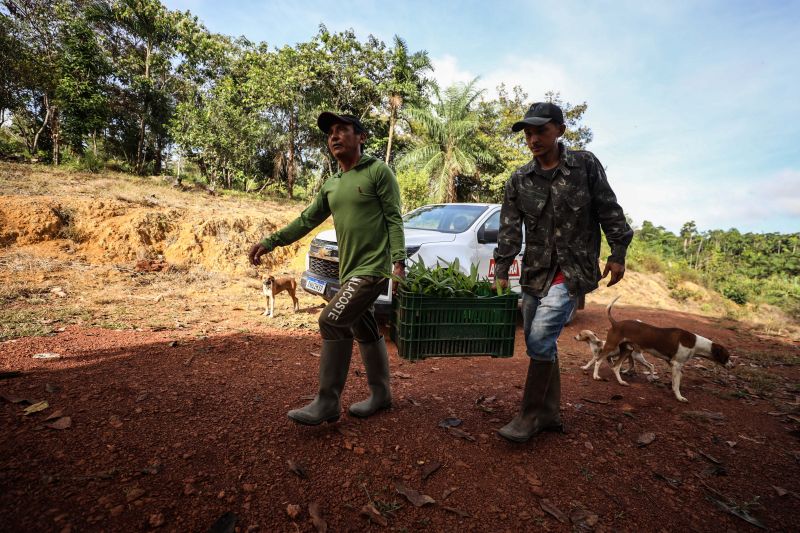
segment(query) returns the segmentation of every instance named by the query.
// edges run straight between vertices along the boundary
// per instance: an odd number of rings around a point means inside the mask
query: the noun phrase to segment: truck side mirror
[[[484,224],[478,231],[477,236],[478,242],[482,244],[497,243],[499,230],[497,229],[487,229]]]

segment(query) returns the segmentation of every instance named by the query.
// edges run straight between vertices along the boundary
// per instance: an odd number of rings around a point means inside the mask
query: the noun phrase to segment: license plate
[[[310,291],[321,295],[324,294],[325,286],[326,288],[326,283],[320,280],[311,277],[307,277],[305,284],[305,288]]]

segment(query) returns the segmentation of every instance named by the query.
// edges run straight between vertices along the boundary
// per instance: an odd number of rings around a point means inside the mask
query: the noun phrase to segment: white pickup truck
[[[494,264],[493,253],[496,246],[500,220],[500,204],[468,203],[452,203],[428,205],[415,209],[404,216],[404,229],[408,260],[412,262],[421,258],[427,266],[432,266],[441,261],[449,263],[457,258],[464,273],[469,273],[470,266],[474,264],[478,266],[479,275],[494,280]],[[338,273],[338,252],[335,230],[327,230],[319,233],[312,242],[306,260],[306,271],[302,274],[301,285],[304,290],[330,300],[340,287]],[[391,304],[391,283],[385,294],[380,295],[375,304],[376,312],[381,315],[388,314]],[[520,264],[522,252],[510,267],[509,278],[512,290],[519,291]]]

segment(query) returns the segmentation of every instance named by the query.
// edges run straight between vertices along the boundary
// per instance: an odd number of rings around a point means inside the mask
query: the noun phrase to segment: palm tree
[[[388,165],[390,159],[395,127],[399,111],[403,105],[404,101],[417,99],[428,81],[424,76],[425,71],[432,70],[432,65],[426,51],[420,51],[409,55],[407,43],[398,36],[394,36],[395,44],[392,52],[390,70],[390,78],[387,84],[389,96],[388,102],[389,110],[389,133],[385,161]]]
[[[411,150],[402,157],[398,163],[398,169],[412,167],[420,169],[428,176],[435,201],[452,202],[456,201],[456,180],[458,176],[474,176],[478,173],[477,163],[492,163],[493,156],[476,142],[479,125],[478,113],[472,108],[483,92],[475,89],[477,78],[466,84],[457,84],[445,89],[443,96],[438,88],[434,87],[434,95],[437,101],[432,108],[422,107],[409,107],[406,112],[410,121],[414,138]]]

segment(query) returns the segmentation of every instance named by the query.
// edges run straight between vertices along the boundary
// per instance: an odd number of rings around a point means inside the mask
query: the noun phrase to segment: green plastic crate
[[[400,291],[393,300],[393,308],[390,331],[390,336],[397,346],[399,355],[405,359],[416,360],[431,357],[463,356],[513,357],[519,295],[513,293],[508,295],[488,297],[457,297],[447,298],[411,294]]]

